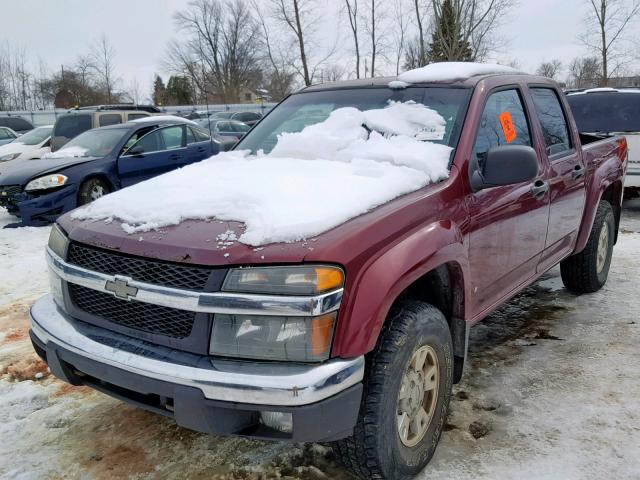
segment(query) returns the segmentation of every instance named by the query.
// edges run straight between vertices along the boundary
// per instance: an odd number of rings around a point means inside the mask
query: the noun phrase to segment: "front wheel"
[[[91,178],[82,183],[79,189],[78,196],[78,205],[80,206],[85,205],[111,192],[109,184],[100,178]]]
[[[615,219],[612,207],[608,202],[603,200],[599,203],[594,221],[586,247],[582,252],[571,256],[561,262],[561,276],[565,287],[577,293],[592,293],[598,291],[606,282],[610,267],[615,236]]]
[[[423,469],[434,454],[446,416],[451,394],[453,371],[453,354],[451,336],[446,319],[437,308],[422,302],[406,302],[388,319],[376,349],[369,360],[360,412],[353,436],[335,443],[334,449],[344,465],[360,478],[404,479],[413,477]]]

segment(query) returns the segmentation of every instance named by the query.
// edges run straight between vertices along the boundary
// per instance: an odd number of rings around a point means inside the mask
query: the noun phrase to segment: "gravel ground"
[[[640,317],[640,297],[636,297],[640,284],[640,200],[627,202],[607,286],[597,294],[576,296],[563,289],[557,268],[472,330],[469,365],[462,383],[455,386],[449,419],[435,457],[420,478],[439,479],[533,479],[640,478]],[[27,338],[29,305],[47,289],[43,253],[49,228],[0,229],[0,440],[0,477],[5,478],[150,478],[301,478],[305,479],[350,478],[335,462],[330,449],[317,445],[290,445],[202,435],[177,427],[168,419],[136,409],[86,388],[69,386],[52,378],[33,354]],[[0,226],[15,220],[0,210]]]

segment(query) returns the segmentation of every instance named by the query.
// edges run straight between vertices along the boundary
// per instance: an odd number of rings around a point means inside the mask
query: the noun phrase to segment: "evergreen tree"
[[[166,88],[167,104],[172,105],[190,105],[193,103],[192,96],[192,89],[188,78],[184,76],[171,76],[168,81]]]
[[[159,75],[156,75],[153,86],[153,101],[155,105],[166,105],[166,88],[164,83],[162,79]]]
[[[428,57],[431,62],[454,61],[469,61],[473,60],[473,53],[471,48],[469,42],[464,39],[461,30],[461,26],[455,10],[453,0],[443,0],[439,9],[436,7],[436,22],[432,37],[432,41],[429,47]]]

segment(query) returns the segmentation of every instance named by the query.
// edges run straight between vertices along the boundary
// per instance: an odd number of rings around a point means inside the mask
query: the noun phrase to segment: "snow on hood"
[[[426,135],[435,138],[444,133],[445,120],[436,112],[423,105],[409,102],[390,104],[387,108],[365,111],[349,108],[336,109],[324,122],[309,126],[296,133],[282,133],[271,153],[251,155],[246,151],[225,152],[198,163],[181,168],[103,197],[86,206],[71,213],[71,218],[87,220],[119,220],[124,230],[130,234],[178,224],[187,219],[203,219],[234,220],[244,224],[246,230],[237,237],[240,242],[255,246],[278,242],[293,242],[320,234],[395,198],[447,177],[451,147],[419,140]]]
[[[466,62],[438,62],[427,65],[423,67],[407,71],[398,76],[398,80],[402,82],[413,83],[423,83],[445,81],[451,81],[464,79],[479,75],[496,74],[508,74],[523,73],[513,68],[497,64]]]
[[[84,148],[77,146],[71,146],[67,148],[64,147],[54,152],[50,152],[43,155],[41,159],[64,158],[83,157],[88,150]]]

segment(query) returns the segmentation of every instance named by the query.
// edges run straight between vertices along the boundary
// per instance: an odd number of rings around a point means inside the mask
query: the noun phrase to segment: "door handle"
[[[175,154],[171,154],[169,157],[170,160],[178,160],[180,158],[179,155]]]
[[[579,179],[584,176],[585,172],[585,171],[584,167],[580,165],[576,165],[572,171],[571,175],[573,179]]]
[[[545,195],[549,188],[549,183],[545,181],[539,180],[537,181],[536,181],[531,189],[532,194],[537,198],[541,198]]]

